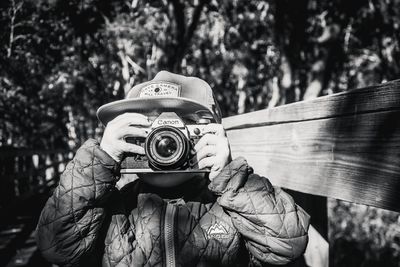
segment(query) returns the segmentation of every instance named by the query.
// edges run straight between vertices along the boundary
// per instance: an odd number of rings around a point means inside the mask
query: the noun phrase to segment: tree
[[[8,0],[0,3],[1,25],[0,75],[2,120],[0,137],[2,145],[41,147],[68,147],[75,148],[88,137],[100,137],[102,128],[95,116],[96,109],[103,103],[122,98],[125,91],[135,84],[150,79],[161,69],[199,76],[208,81],[214,89],[217,98],[220,102],[224,116],[266,108],[393,79],[399,75],[399,1],[328,1],[302,0],[294,2],[286,0],[272,1],[158,0],[154,1],[136,0],[131,2],[98,0],[84,1],[66,1],[52,0],[30,1]]]

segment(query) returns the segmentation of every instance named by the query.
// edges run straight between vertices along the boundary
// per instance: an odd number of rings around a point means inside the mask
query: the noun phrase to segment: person
[[[309,216],[301,207],[297,206],[291,196],[279,188],[272,186],[268,179],[255,174],[244,158],[240,157],[232,160],[228,140],[221,124],[221,114],[209,85],[203,80],[162,71],[151,81],[137,85],[127,92],[125,99],[107,104],[98,110],[98,117],[106,126],[101,143],[95,140],[88,140],[80,147],[60,178],[59,184],[43,208],[37,227],[37,243],[42,254],[48,261],[61,266],[246,266],[281,265],[291,262],[304,253],[308,240]],[[155,114],[165,110],[174,111],[189,121],[201,118],[210,121],[204,127],[204,134],[195,146],[197,167],[201,169],[209,167],[209,174],[193,172],[169,173],[138,173],[138,178],[120,187],[116,186],[121,176],[121,163],[127,153],[141,155],[145,153],[143,147],[126,141],[126,136],[146,138]]]

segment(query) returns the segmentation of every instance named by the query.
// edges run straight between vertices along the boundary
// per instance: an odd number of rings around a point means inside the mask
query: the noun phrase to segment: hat
[[[97,111],[97,118],[105,125],[117,116],[124,113],[129,112],[140,113],[148,116],[160,114],[162,112],[175,112],[178,116],[195,121],[202,119],[210,119],[211,122],[221,123],[221,113],[210,86],[207,82],[196,77],[189,77],[168,72],[169,71],[161,71],[155,76],[153,80],[139,84],[133,87],[125,93],[125,99],[108,103],[100,107]]]

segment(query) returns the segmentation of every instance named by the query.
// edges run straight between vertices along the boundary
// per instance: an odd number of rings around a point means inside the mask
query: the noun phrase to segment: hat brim
[[[149,116],[153,115],[157,115],[163,112],[174,112],[179,116],[197,121],[198,119],[205,118],[209,118],[215,122],[216,118],[209,108],[196,101],[187,98],[179,97],[167,98],[169,97],[147,97],[143,98],[129,99],[120,100],[108,103],[100,107],[97,111],[97,118],[105,125],[119,115],[127,112],[138,113]]]

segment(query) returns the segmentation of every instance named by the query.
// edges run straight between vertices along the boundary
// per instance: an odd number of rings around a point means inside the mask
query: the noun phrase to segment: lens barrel
[[[178,129],[174,127],[170,126],[163,126],[157,128],[150,132],[146,139],[145,144],[145,152],[149,162],[150,166],[157,170],[167,170],[178,169],[182,167],[187,161],[190,149],[190,142],[182,132]]]

